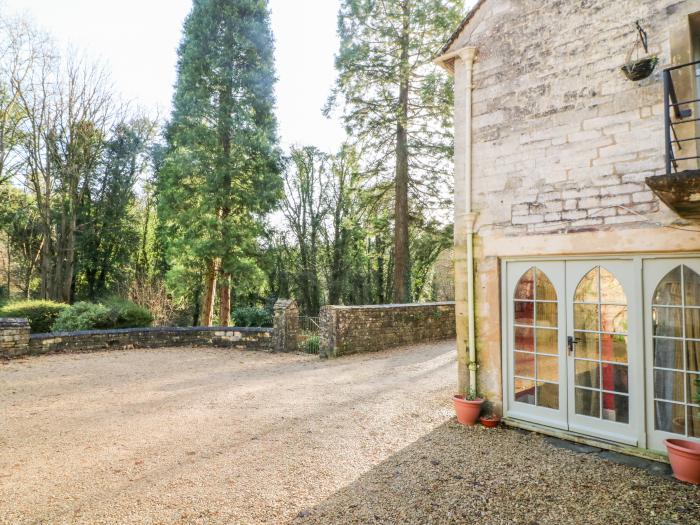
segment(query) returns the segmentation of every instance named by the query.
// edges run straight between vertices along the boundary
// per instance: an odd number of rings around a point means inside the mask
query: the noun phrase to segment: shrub
[[[305,353],[315,354],[319,354],[320,350],[320,336],[314,335],[309,337],[303,344],[302,348]]]
[[[62,312],[64,312],[69,306],[67,304],[44,300],[30,300],[11,303],[0,308],[0,317],[25,318],[29,320],[32,333],[45,333],[50,331],[53,324]]]
[[[263,308],[255,307],[240,307],[233,310],[232,315],[235,326],[242,327],[268,327],[272,326],[272,316],[269,311]]]
[[[87,330],[112,328],[114,324],[113,312],[107,307],[100,304],[85,302],[78,302],[63,311],[57,318],[52,327],[52,331],[57,332],[65,331],[67,332]]]
[[[154,318],[152,314],[149,310],[138,305],[128,300],[118,297],[114,297],[107,300],[103,303],[111,311],[113,319],[113,328],[134,328],[149,327],[153,322]]]

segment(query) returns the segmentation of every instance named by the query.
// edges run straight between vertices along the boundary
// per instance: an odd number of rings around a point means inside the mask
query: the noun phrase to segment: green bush
[[[134,303],[125,299],[114,297],[107,300],[103,303],[112,313],[114,323],[113,328],[135,328],[148,327],[152,325],[154,319],[152,313],[147,309],[137,305]]]
[[[309,337],[303,344],[302,348],[305,353],[315,354],[319,354],[320,350],[320,336],[314,335]]]
[[[21,318],[28,318],[32,333],[45,333],[50,331],[53,324],[62,312],[64,312],[69,306],[67,304],[44,300],[30,300],[10,303],[0,308],[0,317]]]
[[[272,316],[270,312],[264,308],[254,307],[241,307],[233,309],[232,316],[235,326],[242,327],[268,327],[272,326]]]
[[[113,328],[114,324],[113,312],[107,307],[100,304],[85,302],[78,302],[63,311],[57,318],[52,327],[52,331],[57,332],[67,332],[98,329],[104,329]]]

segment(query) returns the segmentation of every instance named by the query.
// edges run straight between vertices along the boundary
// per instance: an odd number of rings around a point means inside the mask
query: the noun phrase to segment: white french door
[[[643,434],[643,354],[640,334],[641,320],[639,285],[635,281],[635,268],[633,260],[606,259],[593,260],[506,262],[504,299],[507,305],[503,323],[507,334],[507,354],[505,378],[506,409],[508,416],[635,446]]]

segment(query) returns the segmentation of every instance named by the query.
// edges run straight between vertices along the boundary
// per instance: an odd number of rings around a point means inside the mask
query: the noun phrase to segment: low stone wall
[[[27,319],[21,318],[0,318],[0,357],[5,356],[10,357],[25,354],[30,338],[30,325]]]
[[[331,357],[360,352],[370,352],[402,345],[450,339],[455,337],[455,315],[454,302],[399,304],[368,306],[326,306],[321,309],[321,355]]]
[[[186,328],[170,327],[105,330],[41,334],[32,334],[30,337],[27,329],[27,342],[10,350],[0,346],[0,357],[11,357],[59,352],[85,352],[114,349],[151,348],[185,346],[211,346],[228,347],[237,349],[271,351],[273,346],[273,330],[268,328],[210,327],[190,327]]]

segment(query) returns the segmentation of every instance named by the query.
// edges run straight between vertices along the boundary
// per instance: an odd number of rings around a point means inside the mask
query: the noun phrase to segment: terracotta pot
[[[456,414],[458,422],[465,425],[474,425],[476,422],[480,414],[482,405],[484,401],[483,399],[477,399],[472,401],[468,400],[465,400],[463,395],[454,395],[453,400]]]
[[[693,442],[688,440],[678,439],[669,439],[664,442],[667,448],[669,460],[672,467],[674,477],[679,480],[695,484],[700,484],[700,443]]]
[[[494,428],[498,426],[501,418],[497,416],[488,416],[484,417],[481,417],[480,420],[481,424],[485,427],[490,428]]]

